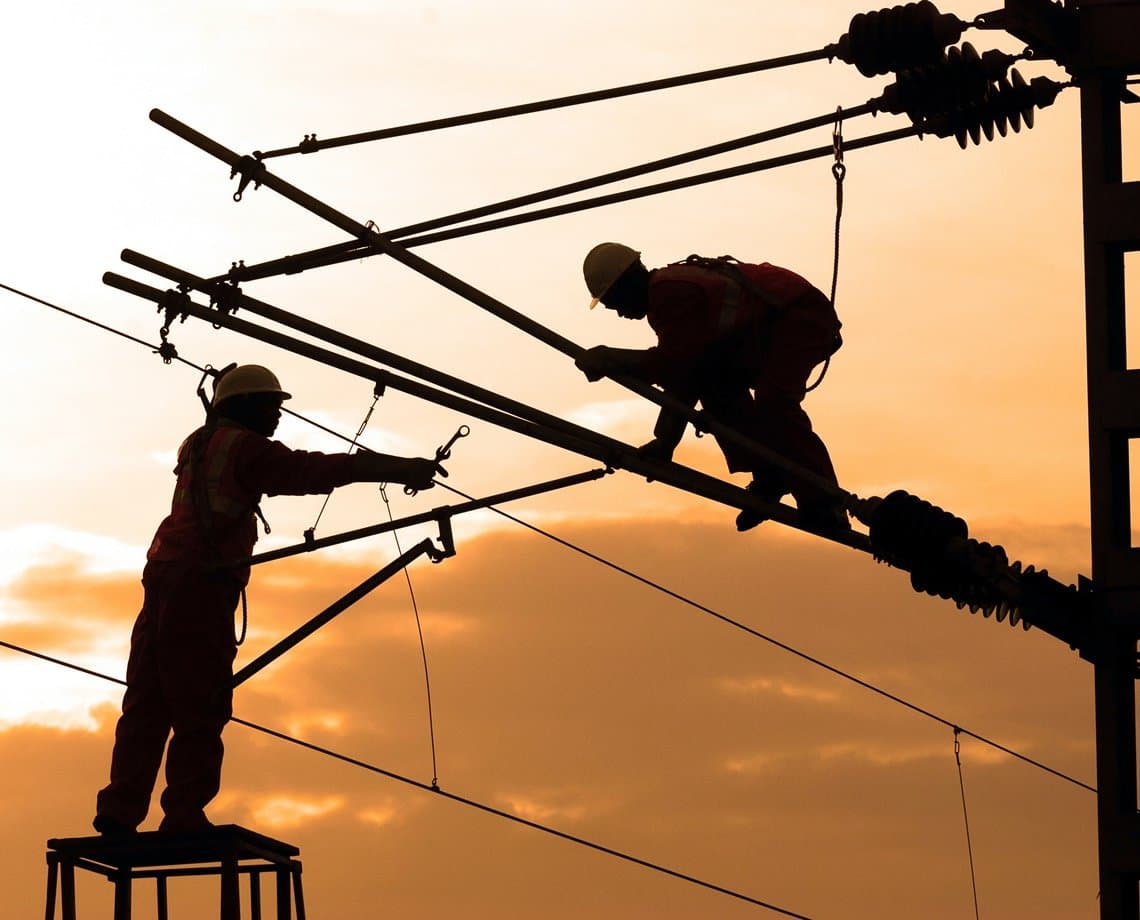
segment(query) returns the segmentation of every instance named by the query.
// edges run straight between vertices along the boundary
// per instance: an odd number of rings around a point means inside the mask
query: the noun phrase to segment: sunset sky
[[[445,791],[811,918],[948,920],[974,914],[953,730],[788,651],[786,646],[1085,783],[1095,784],[1091,667],[1054,638],[973,617],[910,589],[907,576],[854,551],[770,523],[737,535],[732,510],[623,473],[503,509],[729,619],[724,621],[488,511],[456,519],[457,556],[410,567],[430,668],[439,785]],[[161,324],[151,305],[100,283],[108,269],[163,288],[167,283],[119,261],[127,247],[203,275],[341,241],[344,234],[263,187],[235,204],[227,167],[147,120],[155,106],[240,153],[396,125],[813,50],[837,40],[864,5],[855,2],[411,0],[210,0],[194,3],[66,0],[9,12],[5,53],[4,242],[0,282],[152,343]],[[1089,572],[1078,95],[1073,89],[1037,115],[1036,128],[961,151],[953,139],[913,138],[848,154],[837,307],[847,343],[806,405],[846,488],[865,498],[903,487],[968,519],[972,533],[1068,583]],[[201,420],[195,370],[1,289],[5,501],[0,506],[0,640],[121,677],[144,553],[171,497],[174,449]],[[300,846],[311,917],[677,918],[775,916],[770,910],[603,854],[237,726],[229,726],[223,790],[209,814]],[[271,161],[271,170],[356,219],[391,228],[865,103],[889,83],[825,61],[630,98]],[[652,345],[649,327],[588,309],[580,260],[596,241],[621,240],[658,266],[696,252],[786,265],[828,289],[836,190],[827,158],[781,169],[420,248],[418,254],[580,344]],[[636,445],[649,438],[656,409],[611,382],[588,384],[569,359],[393,261],[380,257],[246,285],[247,293]],[[433,778],[423,666],[408,585],[395,578],[236,693],[237,715],[425,784]],[[0,648],[0,834],[5,918],[42,916],[44,841],[89,833],[95,792],[105,782],[121,687]],[[1022,920],[1097,916],[1095,795],[967,736],[960,754],[981,915]],[[449,484],[478,496],[592,468],[593,462],[390,391],[379,401],[362,441],[374,449],[425,456],[469,422],[449,464]],[[399,554],[390,535],[255,570],[243,664]],[[191,319],[170,334],[181,356],[197,364],[264,363],[276,369],[296,411],[351,437],[372,401],[371,384]],[[357,484],[333,495],[316,531],[319,537],[388,519],[376,487]],[[269,499],[267,549],[297,542],[319,514],[320,497]],[[621,186],[625,187],[831,143],[828,127]],[[291,446],[336,452],[344,443],[290,417],[276,435]],[[727,477],[714,443],[689,434],[676,460]],[[396,517],[459,500],[439,488],[411,499],[395,487],[387,494]],[[1126,178],[1140,179],[1140,111],[1126,110]],[[83,917],[110,917],[110,886],[82,879]],[[173,886],[174,905],[214,905],[216,887],[201,881]],[[906,126],[884,115],[849,121],[848,139]],[[967,32],[977,48],[1021,49],[1002,33]],[[939,4],[967,20],[1000,2]],[[1049,63],[1021,63],[1024,76],[1067,77]],[[139,887],[137,917],[150,917],[150,890]],[[401,532],[404,548],[432,530]]]

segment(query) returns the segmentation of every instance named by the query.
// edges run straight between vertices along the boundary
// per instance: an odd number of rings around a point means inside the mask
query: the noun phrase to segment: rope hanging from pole
[[[436,746],[430,677],[425,641],[419,609],[408,567],[406,565],[403,570],[411,601],[420,645],[425,683],[432,770],[431,788],[439,790]],[[379,491],[385,506],[390,524],[395,522],[387,492],[387,483],[380,483]],[[393,529],[392,534],[398,554],[402,556],[403,552],[397,529]]]
[[[833,268],[830,291],[830,300],[833,309],[836,301],[840,248],[840,226],[843,209],[843,184],[846,173],[846,167],[844,163],[844,143],[842,133],[843,110],[840,106],[836,112],[832,138],[833,160],[832,171],[836,184],[836,208],[834,230]],[[824,361],[817,380],[805,388],[805,393],[813,391],[822,383],[829,368],[832,355],[830,353]]]

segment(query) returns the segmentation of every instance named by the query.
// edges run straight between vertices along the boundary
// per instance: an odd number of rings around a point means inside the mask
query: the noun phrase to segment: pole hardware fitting
[[[230,179],[240,175],[238,187],[233,196],[234,202],[241,202],[244,191],[252,181],[255,190],[259,189],[267,170],[265,164],[253,156],[246,156],[239,158],[231,168]]]
[[[964,32],[970,25],[953,14],[942,14],[931,1],[916,2],[858,14],[851,19],[847,32],[838,41],[825,49],[828,55],[855,66],[864,76],[872,77],[925,65],[935,61],[945,48],[958,42]]]
[[[994,616],[1000,623],[1008,617],[1011,626],[1037,627],[1084,653],[1095,604],[1091,581],[1081,578],[1080,588],[1051,579],[1046,570],[1009,560],[1004,547],[969,538],[966,521],[906,491],[898,490],[884,498],[864,500],[856,515],[868,525],[875,559],[911,572],[911,584],[915,591],[953,600],[959,610],[968,607],[971,613],[981,611],[984,617]]]
[[[440,549],[430,545],[426,549],[426,553],[433,564],[437,564],[455,555],[456,551],[452,526],[452,519],[447,505],[439,509],[440,515],[437,519],[439,530],[439,537]]]
[[[959,111],[985,102],[994,91],[993,84],[1005,77],[1009,69],[1019,57],[994,50],[980,54],[968,41],[960,48],[954,47],[943,53],[937,61],[899,73],[894,83],[887,86],[879,97],[869,102],[878,111],[907,115],[915,125],[925,119]]]
[[[163,294],[157,305],[156,312],[163,315],[163,323],[159,332],[161,342],[160,347],[154,351],[161,356],[165,364],[170,364],[178,356],[176,348],[168,339],[171,326],[176,319],[184,323],[188,316],[188,312],[186,308],[191,302],[189,295],[183,291],[175,289],[168,289]]]
[[[210,307],[216,309],[224,315],[236,314],[243,299],[241,288],[234,282],[221,282],[210,286],[208,292],[210,299]]]
[[[303,154],[317,152],[320,148],[316,133],[305,134],[302,140],[298,145],[298,151]]]
[[[915,591],[954,600],[959,609],[969,606],[972,613],[981,610],[986,617],[996,612],[999,623],[1008,615],[1012,626],[1022,618],[1012,601],[1017,597],[1009,582],[1021,573],[1020,563],[1010,564],[1004,548],[969,538],[967,525],[964,520],[916,496],[898,489],[880,501],[870,516],[870,536],[876,559],[911,572],[911,585]]]
[[[164,364],[170,365],[179,356],[176,348],[173,343],[163,340],[158,348],[154,349],[154,353],[158,354],[162,359]]]
[[[1076,49],[1079,37],[1079,11],[1052,0],[1006,0],[1004,8],[976,16],[972,23],[973,27],[983,30],[1001,30],[1026,43],[1034,59],[1052,59],[1065,66]]]
[[[1027,130],[1034,127],[1034,109],[1051,106],[1061,91],[1072,84],[1057,82],[1041,75],[1027,82],[1016,69],[1012,69],[1008,80],[1004,75],[991,85],[985,97],[956,111],[944,113],[922,121],[920,128],[942,138],[954,136],[962,149],[966,149],[969,141],[978,146],[983,135],[987,141],[994,139],[995,131],[1003,138],[1010,127],[1016,133],[1020,131],[1023,122]]]

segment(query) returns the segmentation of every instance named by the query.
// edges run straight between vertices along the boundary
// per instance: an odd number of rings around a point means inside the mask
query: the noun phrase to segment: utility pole
[[[1122,104],[1140,102],[1128,87],[1127,78],[1140,72],[1140,0],[1081,0],[1078,10],[1077,43],[1070,67],[1080,89],[1082,150],[1087,367],[1089,423],[1092,569],[1101,611],[1089,656],[1094,666],[1101,920],[1135,920],[1140,914],[1140,820],[1137,813],[1137,765],[1136,710],[1137,641],[1140,636],[1140,549],[1133,545],[1132,532],[1140,523],[1131,520],[1129,442],[1140,436],[1140,369],[1128,369],[1126,345],[1125,253],[1140,251],[1140,182],[1122,180]]]

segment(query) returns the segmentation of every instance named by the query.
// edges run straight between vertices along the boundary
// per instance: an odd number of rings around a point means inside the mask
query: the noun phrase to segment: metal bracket
[[[231,169],[230,177],[231,179],[240,174],[240,178],[237,190],[232,197],[235,202],[241,202],[244,191],[252,181],[255,190],[259,188],[267,170],[265,164],[252,156],[245,156],[238,159]]]
[[[435,561],[435,557],[439,552],[428,538],[408,550],[360,584],[235,673],[229,683],[230,688],[236,687],[250,678],[364,597],[385,581],[403,569],[421,555],[427,555]],[[450,540],[450,523],[446,527],[447,539]],[[441,540],[445,529],[441,522]],[[455,554],[453,545],[450,554]]]
[[[433,547],[426,551],[433,564],[437,564],[448,558],[456,555],[456,551],[452,526],[451,514],[445,513],[438,518],[440,550]],[[442,512],[446,509],[438,509]]]
[[[1034,58],[1050,58],[1062,64],[1066,64],[1076,50],[1078,38],[1078,18],[1076,12],[1050,0],[1006,0],[1004,9],[982,14],[975,18],[973,25],[980,29],[1001,29],[1024,42],[1032,50]]]

